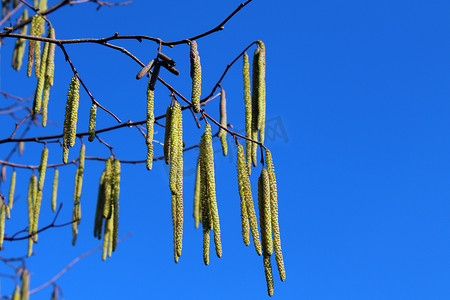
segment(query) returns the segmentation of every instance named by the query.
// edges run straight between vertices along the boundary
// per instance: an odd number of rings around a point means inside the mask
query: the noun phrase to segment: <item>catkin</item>
[[[16,171],[14,170],[11,176],[10,186],[8,200],[8,204],[10,211],[13,207],[14,199],[15,188],[16,180]]]
[[[25,48],[26,40],[21,38],[20,38],[16,40],[15,46],[13,54],[12,65],[15,70],[19,71],[22,65]],[[21,28],[19,33],[23,35],[26,35],[28,27],[27,25],[26,25]],[[27,9],[24,9],[24,11],[22,15],[22,20],[24,20],[28,19],[28,13]]]
[[[3,244],[5,229],[6,210],[7,206],[5,202],[2,200],[0,200],[2,203],[1,202],[0,213],[0,249],[3,249]]]
[[[33,213],[33,218],[34,218],[32,231],[33,233],[37,232],[38,228],[38,223],[39,217],[42,198],[42,193],[44,185],[46,171],[47,167],[48,153],[48,148],[46,147],[45,146],[41,154],[41,160],[39,168],[39,179],[37,187],[37,195],[33,204],[34,204]],[[36,243],[38,237],[37,233],[33,235],[33,239]]]
[[[53,184],[52,190],[51,207],[52,211],[54,212],[56,211],[57,197],[58,182],[59,176],[59,170],[56,168],[55,168]]]
[[[192,79],[192,91],[191,98],[193,109],[196,113],[200,112],[200,108],[201,86],[201,69],[200,58],[198,50],[196,41],[191,41],[190,44],[190,75]]]
[[[104,182],[105,184],[104,191],[105,195],[105,199],[103,209],[103,217],[107,219],[111,219],[112,193],[112,175],[113,177],[112,170],[112,157],[111,157],[106,161],[105,174]]]
[[[90,109],[89,124],[89,134],[88,141],[92,142],[95,138],[96,134],[95,133],[96,117],[97,109],[97,104],[93,103],[92,104]]]
[[[80,203],[82,188],[84,170],[85,158],[85,146],[86,145],[82,144],[80,150],[79,162],[77,171],[76,172],[75,181],[74,196],[73,217],[72,222],[73,220],[72,227],[73,237],[72,244],[75,245],[78,232],[78,225],[81,219],[81,207]]]
[[[35,41],[34,52],[34,58],[35,56],[34,62],[35,74],[36,78],[40,78],[41,64],[41,52],[40,41]],[[32,20],[36,19],[36,26],[34,34],[37,37],[41,37],[44,32],[44,19],[39,15],[35,15]]]
[[[201,140],[200,145],[199,161],[200,173],[200,202],[202,223],[203,233],[203,258],[205,265],[209,265],[209,254],[210,238],[209,231],[211,230],[210,209],[208,195],[208,191],[206,171],[205,154],[205,146],[206,142],[205,133],[204,133]]]
[[[27,201],[28,207],[29,230],[30,237],[33,233],[32,231],[34,227],[33,223],[34,221],[34,204],[36,200],[37,190],[37,179],[35,174],[33,173],[30,179],[28,191]],[[31,256],[32,252],[32,250],[33,240],[31,236],[29,239],[27,257]]]
[[[96,210],[95,214],[94,229],[94,236],[101,240],[101,233],[103,222],[103,210],[105,198],[105,177],[106,171],[104,170],[101,176],[100,181],[98,193]]]
[[[270,188],[271,217],[272,228],[273,234],[273,241],[276,261],[280,276],[281,281],[285,281],[286,276],[283,258],[281,246],[281,242],[279,225],[278,218],[278,208],[277,191],[276,180],[272,157],[271,153],[267,148],[265,155],[265,157],[268,173]]]
[[[20,286],[18,285],[16,285],[15,289],[12,296],[12,300],[21,300],[20,290]]]
[[[201,216],[200,207],[200,189],[201,191],[200,184],[200,180],[201,182],[200,175],[200,157],[199,157],[197,162],[196,175],[195,183],[194,198],[194,211],[193,215],[195,223],[195,228],[197,229],[198,228]]]
[[[27,74],[28,77],[31,77],[32,73],[32,69],[34,61],[34,56],[35,40],[30,39],[29,42],[28,55]],[[36,29],[38,25],[37,19],[39,16],[35,15],[37,16],[32,17],[30,28],[30,36],[36,36]]]
[[[169,149],[171,148],[170,143],[171,145],[171,135],[170,137],[171,132],[171,128],[172,110],[172,106],[168,106],[166,113],[165,135],[164,142],[164,149],[163,147],[165,163],[168,165],[170,161],[170,153]]]
[[[221,89],[220,106],[220,123],[223,127],[227,128],[227,115],[226,100],[225,91],[222,87]],[[226,156],[228,148],[226,136],[227,136],[227,132],[225,129],[221,128],[219,130],[218,136],[220,137],[222,148],[223,155]]]
[[[246,130],[246,138],[252,138],[252,112],[251,99],[250,80],[249,65],[249,61],[247,53],[245,51],[243,58],[243,70],[244,92],[245,118]],[[247,167],[249,175],[251,172],[251,167],[253,143],[247,139],[246,144],[246,151]]]
[[[246,208],[247,212],[247,215],[249,219],[250,230],[252,234],[255,249],[258,255],[262,255],[261,243],[259,237],[258,224],[251,191],[251,185],[248,172],[247,174],[247,168],[244,168],[245,164],[245,159],[242,146],[238,144],[238,177],[240,169],[240,180],[242,184],[242,191],[245,201]]]
[[[44,47],[42,55],[42,62],[40,65],[40,69],[38,77],[37,86],[35,92],[33,106],[33,113],[36,114],[41,111],[42,105],[42,98],[44,90],[45,78],[46,78],[45,73],[47,59],[49,46],[49,43],[44,43]]]
[[[28,300],[29,298],[29,284],[30,278],[28,270],[26,268],[22,271],[21,278],[21,300]]]
[[[79,102],[79,83],[78,79],[75,75],[71,81],[68,92],[67,97],[65,112],[65,116],[63,132],[63,162],[67,164],[68,152],[68,148],[73,147],[75,143],[76,133],[76,129],[77,117]]]
[[[273,295],[274,289],[273,276],[272,271],[271,260],[270,255],[264,254],[263,257],[263,261],[265,272],[268,294],[271,298]]]
[[[112,244],[112,251],[115,251],[117,244],[119,224],[119,202],[120,184],[120,180],[121,168],[120,161],[117,159],[114,160],[114,164],[113,187],[112,193],[113,203],[113,221]]]
[[[23,142],[19,142],[19,155],[22,156],[24,151],[25,145],[25,143]]]
[[[151,87],[148,87],[147,92],[147,103],[146,124],[147,130],[146,137],[147,153],[147,157],[146,164],[147,170],[151,170],[152,169],[153,161],[153,147],[154,123],[155,119],[154,114],[154,91],[149,88]]]
[[[55,43],[45,43],[49,45],[48,46],[48,52],[47,57],[45,63],[45,72],[42,72],[42,67],[41,70],[41,76],[45,77],[43,97],[42,100],[42,126],[45,127],[47,123],[48,105],[49,100],[50,86],[53,86],[54,68],[54,61]],[[55,32],[53,27],[49,27],[47,35],[48,38],[55,39]]]
[[[212,143],[211,128],[210,124],[205,125],[204,140],[204,157],[203,162],[205,165],[206,181],[208,198],[208,202],[210,214],[211,222],[214,233],[214,239],[216,254],[219,258],[222,256],[222,248],[220,236],[220,229],[219,216],[216,198],[215,186],[214,163],[214,156]]]
[[[260,176],[258,182],[258,197],[260,220],[260,225],[261,235],[263,250],[263,254],[268,256],[272,255],[273,251],[272,231],[271,214],[270,186],[268,173],[266,169],[263,168]]]
[[[244,180],[243,175],[244,177],[247,173],[245,162],[244,151],[242,145],[238,144],[237,149],[237,166],[238,180],[238,184],[240,199],[241,218],[242,228],[242,235],[244,244],[247,246],[250,244],[249,229],[250,231],[248,217],[247,206],[245,197],[246,197],[245,193]]]

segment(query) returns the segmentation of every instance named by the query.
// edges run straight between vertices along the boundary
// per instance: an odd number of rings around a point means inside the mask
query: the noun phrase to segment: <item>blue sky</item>
[[[267,146],[272,150],[278,182],[280,225],[287,280],[281,283],[274,267],[275,299],[450,299],[450,201],[450,150],[448,117],[450,89],[449,1],[295,1],[279,2],[254,0],[228,23],[223,30],[198,41],[203,73],[202,87],[204,95],[209,93],[228,63],[250,43],[260,39],[266,44],[267,121]],[[214,142],[218,205],[222,230],[223,258],[211,256],[210,266],[204,266],[202,260],[202,233],[195,229],[192,215],[194,178],[197,150],[185,153],[184,183],[185,217],[183,253],[178,264],[173,263],[172,231],[167,167],[160,161],[150,173],[141,165],[123,165],[120,201],[120,236],[134,232],[105,263],[99,252],[85,258],[58,280],[66,299],[136,299],[140,298],[185,299],[262,299],[267,297],[262,258],[257,256],[252,245],[245,248],[240,233],[239,199],[236,178],[236,148],[229,138],[229,157],[222,157],[219,142]],[[93,3],[61,8],[50,17],[59,38],[106,37],[115,33],[148,35],[169,41],[182,39],[207,31],[221,22],[241,2],[237,1],[166,1],[163,7],[152,1],[136,1],[128,6],[95,10]],[[96,99],[114,112],[124,121],[145,120],[146,81],[134,79],[140,67],[130,59],[116,51],[92,44],[66,46],[70,57]],[[103,166],[102,162],[88,161],[82,195],[82,218],[77,246],[71,247],[71,227],[55,229],[40,234],[35,256],[28,260],[32,289],[47,281],[74,258],[100,244],[92,235],[98,183]],[[67,89],[72,74],[60,51],[56,53],[55,84],[51,91],[48,129],[34,128],[28,136],[61,133]],[[13,39],[7,39],[1,50],[1,90],[26,98],[35,90],[35,78],[27,79],[24,70],[14,73],[10,67]],[[241,59],[231,70],[223,82],[228,102],[228,120],[239,133],[245,129],[241,67]],[[146,154],[144,139],[136,129],[125,128],[116,132],[102,134],[101,138],[110,143],[119,159],[144,159]],[[186,96],[190,96],[189,47],[183,45],[173,48],[163,48],[163,52],[175,59],[181,74],[178,78],[166,72],[160,75]],[[30,171],[18,172],[17,192],[19,199],[7,224],[7,233],[26,227],[25,193]],[[65,202],[59,221],[70,220],[76,166],[62,167],[58,202]],[[124,46],[146,63],[156,55],[157,47],[153,42],[119,41],[117,45]],[[196,126],[190,112],[183,114],[186,146],[197,143],[202,133]],[[53,172],[48,171],[40,224],[51,223],[50,197]],[[168,90],[158,83],[155,93],[156,115],[164,113],[170,100]],[[90,103],[87,94],[81,91],[78,129],[86,132]],[[13,159],[19,163],[37,164],[42,146],[28,142],[24,157]],[[5,243],[4,257],[26,254],[26,242]],[[87,144],[87,156],[108,156],[108,150],[97,142]],[[115,125],[115,120],[99,110],[97,128]],[[10,117],[1,116],[2,139],[14,129]],[[54,144],[50,146],[50,163],[61,162],[61,149]],[[205,109],[218,118],[218,101],[212,101]],[[1,277],[2,294],[12,290],[11,282]],[[32,299],[49,299],[51,288],[34,295]],[[259,166],[252,171],[253,194],[260,170]],[[8,153],[10,145],[0,145],[1,160]],[[163,140],[163,128],[156,127],[155,140]],[[69,156],[75,159],[80,145],[78,141]],[[0,274],[10,271],[2,264]],[[158,156],[163,148],[155,145]]]

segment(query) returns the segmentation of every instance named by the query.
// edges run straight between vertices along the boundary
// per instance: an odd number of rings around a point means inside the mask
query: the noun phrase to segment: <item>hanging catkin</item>
[[[227,114],[226,101],[225,90],[221,87],[220,108],[220,123],[223,127],[227,128]],[[218,134],[220,138],[221,142],[223,155],[226,156],[228,151],[227,138],[226,140],[227,132],[224,128],[220,128]]]
[[[12,300],[21,300],[20,290],[20,286],[18,285],[16,285],[15,289],[12,296]]]
[[[200,201],[200,189],[201,191],[200,184],[200,180],[201,182],[200,175],[200,157],[199,157],[197,162],[196,173],[195,185],[194,194],[194,210],[193,215],[195,223],[195,228],[197,229],[198,228],[201,217],[201,213],[200,206],[201,208]]]
[[[245,162],[245,159],[242,145],[238,145],[238,156],[237,160],[238,164],[238,179],[239,187],[241,195],[241,202],[243,197],[244,198],[247,214],[255,248],[258,255],[262,255],[261,243],[259,237],[258,224],[251,191],[251,185]]]
[[[249,225],[249,221],[246,202],[245,187],[244,188],[245,183],[243,177],[247,174],[246,169],[244,153],[243,148],[239,143],[237,149],[237,166],[238,180],[238,184],[240,199],[241,218],[242,228],[242,235],[244,244],[247,246],[250,244],[249,229],[250,231]]]
[[[35,40],[30,39],[29,42],[28,55],[27,74],[28,77],[31,77],[32,73],[32,69],[34,61],[34,56]],[[32,17],[30,28],[30,36],[36,36],[36,31],[38,24],[38,20],[39,16],[35,15],[37,16]]]
[[[88,141],[92,142],[95,138],[96,134],[95,133],[96,117],[97,109],[97,104],[93,103],[92,104],[90,109],[89,124],[89,134]]]
[[[16,171],[14,170],[11,176],[10,186],[8,200],[8,204],[10,211],[13,207],[14,199],[15,188],[16,178]]]
[[[54,61],[55,47],[55,43],[49,43],[49,47],[46,66],[46,78],[50,86],[53,86],[54,72]],[[47,37],[51,39],[55,39],[55,31],[53,27],[49,27],[47,35]]]
[[[119,224],[119,201],[120,185],[120,181],[121,167],[119,159],[115,159],[114,162],[114,166],[113,173],[114,171],[113,180],[112,198],[113,202],[113,221],[112,244],[112,251],[115,251],[117,244]]]
[[[216,198],[215,186],[214,161],[214,156],[212,143],[211,128],[210,124],[206,124],[205,131],[203,136],[204,142],[204,153],[203,162],[205,170],[206,179],[206,183],[207,199],[209,208],[210,216],[210,220],[214,234],[214,239],[216,254],[219,258],[222,256],[222,250],[220,234],[220,229],[219,216]]]
[[[36,200],[37,194],[37,179],[35,174],[33,173],[30,179],[28,193],[27,199],[28,209],[29,229],[29,233],[32,237],[33,232],[32,230],[34,227],[33,223],[34,221],[34,204]],[[32,253],[33,239],[31,236],[29,239],[27,256],[30,257]]]
[[[153,161],[153,145],[154,123],[155,119],[154,114],[154,91],[149,88],[151,87],[147,87],[147,103],[146,124],[147,130],[146,137],[147,153],[147,157],[146,164],[147,170],[151,170],[152,169]]]
[[[263,168],[260,176],[258,182],[258,199],[260,219],[260,225],[262,244],[263,250],[263,254],[271,256],[273,252],[272,232],[271,213],[270,187],[269,178],[267,170]]]
[[[21,276],[21,300],[29,300],[29,282],[30,278],[27,268],[23,269]]]
[[[41,68],[40,69],[41,63],[41,52],[40,41],[35,41],[34,52],[34,64],[35,74],[36,78],[40,78],[40,74]],[[36,19],[36,26],[34,34],[37,37],[41,37],[44,32],[44,19],[39,15],[35,15],[32,20]]]
[[[82,144],[80,149],[79,162],[75,177],[74,200],[73,212],[72,227],[73,236],[72,245],[75,245],[78,232],[78,225],[81,219],[81,207],[80,203],[83,179],[85,160],[85,146],[86,145]]]
[[[265,157],[267,168],[269,180],[270,188],[271,216],[272,229],[273,233],[273,241],[275,253],[275,256],[280,276],[281,281],[285,281],[286,277],[283,258],[281,246],[281,242],[279,225],[278,218],[278,209],[277,190],[275,173],[273,163],[271,152],[267,148],[266,150]]]
[[[251,97],[250,84],[249,61],[248,56],[245,51],[243,58],[243,70],[244,92],[245,118],[246,130],[246,138],[252,138],[252,116]],[[253,143],[247,139],[246,144],[246,155],[248,172],[250,175],[251,171],[252,154],[253,148]]]
[[[265,128],[266,102],[266,97],[265,74],[265,47],[263,41],[257,41],[260,51],[257,57],[256,66],[256,71],[254,68],[254,75],[257,82],[255,83],[257,90],[258,112],[257,128],[259,131],[259,141],[264,144]]]
[[[25,48],[26,40],[21,38],[16,40],[15,46],[13,54],[12,65],[15,70],[19,71],[22,65]],[[26,35],[28,27],[27,25],[26,25],[21,28],[19,33],[22,35]],[[24,11],[22,15],[22,20],[24,20],[28,19],[28,13],[27,9],[24,9]]]
[[[34,204],[33,211],[33,219],[34,217],[32,232],[37,232],[38,229],[38,223],[39,217],[42,198],[42,193],[44,185],[45,178],[47,166],[48,154],[48,148],[45,146],[41,154],[41,159],[39,169],[39,178],[37,188],[37,192],[36,197],[33,203]],[[38,237],[37,233],[33,236],[33,240],[36,242],[38,238]]]
[[[51,208],[54,213],[56,211],[57,197],[58,182],[59,176],[59,170],[56,168],[55,168],[53,184],[52,189],[51,207]]]
[[[3,243],[5,230],[5,226],[6,212],[7,206],[5,202],[1,199],[0,200],[0,249],[3,249]]]
[[[106,171],[104,170],[101,175],[98,193],[96,210],[95,214],[94,229],[94,236],[101,240],[101,233],[103,222],[103,210],[105,199],[105,177]]]
[[[35,92],[33,106],[33,113],[36,114],[41,111],[42,105],[42,95],[43,97],[45,78],[46,78],[45,73],[47,59],[49,46],[49,43],[44,43],[44,47],[41,61],[39,74],[38,78],[37,85]]]
[[[206,169],[205,156],[205,145],[206,137],[205,139],[206,130],[202,137],[200,144],[199,162],[200,172],[200,200],[201,212],[203,235],[203,258],[205,265],[209,265],[209,257],[210,237],[209,233],[211,229],[210,208],[208,198],[208,191]]]
[[[193,109],[196,113],[200,112],[200,108],[201,86],[201,66],[199,53],[197,47],[196,41],[190,41],[190,75],[192,79],[192,91],[191,98]]]
[[[79,102],[79,83],[78,79],[75,75],[71,81],[68,92],[66,105],[65,112],[65,116],[63,134],[63,162],[67,164],[68,155],[68,151],[69,147],[73,147],[75,143],[76,133],[76,129],[77,117]]]
[[[103,217],[107,219],[111,219],[112,195],[112,180],[113,176],[112,165],[112,155],[106,162],[105,172],[104,185],[104,189],[105,197],[103,209]]]

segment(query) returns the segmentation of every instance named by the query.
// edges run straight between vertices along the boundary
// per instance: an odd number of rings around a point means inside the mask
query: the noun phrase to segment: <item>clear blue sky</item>
[[[255,0],[228,23],[224,30],[198,41],[203,71],[203,92],[208,94],[228,63],[250,43],[259,39],[265,41],[267,64],[267,146],[272,150],[278,180],[280,225],[287,280],[282,284],[275,271],[275,299],[450,299],[450,150],[449,129],[450,30],[448,1],[289,1],[279,2]],[[194,228],[192,205],[196,151],[185,153],[185,220],[182,258],[178,264],[173,263],[172,231],[167,167],[157,162],[152,172],[145,171],[145,165],[123,165],[120,202],[120,236],[133,231],[133,236],[119,245],[113,257],[102,263],[100,252],[82,260],[58,281],[67,299],[267,299],[262,258],[257,256],[252,245],[246,248],[241,240],[239,206],[235,161],[236,150],[230,138],[230,157],[221,156],[219,142],[215,143],[217,193],[222,232],[223,258],[211,256],[210,266],[204,266],[202,260],[202,233]],[[96,9],[92,3],[63,8],[51,16],[58,38],[105,37],[114,34],[143,34],[169,40],[178,40],[207,31],[222,21],[241,2],[237,1],[194,1],[155,1],[137,1],[125,7]],[[98,45],[67,45],[69,55],[96,99],[116,113],[124,121],[145,119],[146,80],[135,81],[139,66],[125,55]],[[88,161],[82,195],[82,218],[77,246],[71,247],[71,226],[42,233],[34,249],[38,255],[29,260],[32,288],[46,282],[78,255],[101,244],[92,235],[98,183],[104,163]],[[56,57],[55,85],[51,91],[49,119],[55,123],[48,126],[48,134],[61,133],[67,88],[72,74],[59,51]],[[19,73],[11,71],[12,39],[7,39],[1,50],[1,89],[22,97],[30,95],[35,87],[35,78],[27,79],[24,70]],[[222,83],[228,96],[228,120],[238,132],[244,130],[244,115],[240,60]],[[144,139],[136,129],[125,129],[100,136],[114,147],[119,159],[144,159],[146,154]],[[181,75],[176,77],[166,72],[162,76],[186,96],[190,95],[188,46],[162,49],[177,61]],[[7,224],[7,233],[26,227],[25,193],[30,171],[22,171],[18,175],[17,193],[20,197]],[[73,184],[76,166],[61,168],[59,201],[64,203],[61,222],[71,219]],[[121,41],[116,44],[126,47],[145,62],[153,58],[157,50],[153,42]],[[197,129],[190,113],[184,112],[185,143],[190,145],[198,142],[202,131]],[[51,222],[50,199],[52,171],[48,172],[40,224]],[[86,93],[81,92],[78,130],[86,131],[90,102]],[[164,113],[170,99],[168,90],[158,83],[156,90],[156,115]],[[19,163],[37,163],[42,146],[26,144],[26,157],[13,159]],[[4,257],[26,254],[27,242],[5,243]],[[108,156],[107,148],[96,142],[87,145],[87,156]],[[98,128],[114,125],[115,121],[105,113],[98,111]],[[1,116],[2,138],[9,136],[13,128],[9,117]],[[53,144],[50,148],[50,163],[61,162],[61,150]],[[213,115],[218,117],[218,101],[213,101],[206,108]],[[32,299],[48,299],[51,292],[49,288],[35,295]],[[11,282],[2,278],[2,294],[11,291]],[[156,127],[155,139],[163,141],[163,128]],[[254,168],[251,180],[255,185],[261,166]],[[0,145],[1,159],[9,150],[9,146]],[[43,135],[42,129],[33,129],[29,136]],[[69,154],[76,158],[80,142]],[[157,154],[161,154],[162,148],[155,144]],[[9,271],[1,264],[0,273]]]

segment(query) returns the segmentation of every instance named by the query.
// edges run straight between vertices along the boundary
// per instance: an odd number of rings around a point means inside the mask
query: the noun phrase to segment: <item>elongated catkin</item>
[[[220,106],[220,123],[223,127],[227,128],[227,115],[226,100],[225,91],[222,87],[221,89]],[[227,138],[226,140],[227,132],[227,131],[220,127],[218,136],[219,135],[221,142],[223,155],[226,156],[228,151]]]
[[[169,149],[171,148],[171,130],[172,110],[172,106],[169,105],[166,112],[166,119],[165,130],[164,149],[163,147],[164,155],[164,159],[166,164],[168,165],[170,161],[170,153]]]
[[[34,222],[34,204],[36,200],[37,196],[37,178],[35,174],[33,173],[30,179],[28,193],[27,199],[28,209],[29,229],[29,233],[32,237],[33,234]],[[27,255],[29,258],[32,254],[33,238],[31,237],[29,238],[28,247],[28,251]]]
[[[247,208],[245,190],[244,184],[245,185],[243,176],[247,173],[245,162],[244,151],[242,145],[238,144],[237,149],[237,164],[238,184],[240,199],[241,218],[243,243],[247,246],[250,244],[249,230],[250,230],[249,226],[249,222]]]
[[[265,45],[261,40],[257,41],[260,51],[257,57],[256,66],[257,70],[255,70],[254,76],[257,77],[256,81],[258,108],[258,113],[257,128],[259,131],[259,139],[261,143],[264,143],[265,120],[266,110],[266,96],[265,73]]]
[[[95,214],[94,229],[94,236],[101,240],[103,221],[103,214],[105,199],[105,178],[106,170],[104,170],[101,175],[98,193],[96,210]]]
[[[38,181],[36,197],[34,201],[33,216],[34,218],[32,232],[37,233],[33,235],[33,240],[36,242],[38,238],[37,232],[38,228],[38,223],[39,219],[42,196],[47,166],[48,154],[48,148],[45,146],[41,154],[41,160],[39,168],[39,181]]]
[[[63,162],[67,164],[68,152],[69,147],[73,147],[75,143],[77,118],[79,102],[79,83],[78,79],[75,75],[71,81],[68,92],[67,97],[65,112],[64,126],[63,131]]]
[[[6,203],[2,200],[0,200],[0,249],[3,249],[3,243],[5,230],[5,226],[6,212],[7,207]]]
[[[210,237],[209,232],[211,229],[210,208],[208,196],[208,190],[205,158],[206,160],[205,150],[206,138],[204,133],[201,140],[200,145],[199,161],[200,175],[200,201],[203,235],[203,260],[205,265],[209,265],[209,257]]]
[[[201,220],[200,199],[200,189],[201,191],[200,184],[200,180],[201,182],[200,175],[200,157],[199,157],[197,162],[196,173],[195,185],[194,194],[194,204],[193,215],[196,229],[198,228],[200,220]]]
[[[40,46],[41,42],[39,41],[35,41],[34,51],[34,55],[35,59],[34,60],[34,64],[35,74],[36,78],[39,78],[41,69],[40,67],[41,65],[41,48]],[[44,31],[44,19],[39,15],[35,15],[32,20],[36,19],[36,26],[34,34],[36,37],[40,37],[43,35]]]
[[[107,219],[111,219],[112,195],[112,178],[113,174],[112,167],[112,157],[110,157],[106,162],[105,172],[105,176],[104,180],[105,188],[104,187],[105,198],[103,210],[103,217]]]
[[[268,294],[271,298],[273,296],[274,288],[273,277],[272,270],[271,259],[270,255],[264,254],[263,257],[263,261],[265,272]]]
[[[30,276],[28,271],[25,267],[25,269],[23,269],[21,276],[21,300],[28,300],[29,298],[29,286]]]
[[[199,53],[197,47],[196,41],[191,41],[190,44],[190,75],[192,79],[192,91],[191,98],[193,109],[196,113],[200,112],[200,108],[201,86],[201,66]]]
[[[260,220],[261,235],[263,250],[263,254],[268,256],[272,255],[273,251],[272,231],[271,212],[270,187],[269,178],[267,170],[263,168],[260,176],[258,182],[258,197]]]
[[[16,285],[15,289],[12,296],[12,300],[21,300],[20,290],[20,286],[18,285]]]
[[[42,97],[44,90],[45,78],[45,72],[48,53],[49,45],[49,43],[44,43],[44,48],[42,53],[42,57],[38,79],[34,97],[33,108],[33,113],[36,114],[41,111],[42,105]]]
[[[55,168],[53,184],[52,189],[51,208],[54,213],[56,211],[57,197],[58,184],[59,176],[59,170],[56,168]]]
[[[97,111],[97,104],[93,103],[92,104],[90,109],[89,124],[89,134],[88,141],[92,142],[95,138],[96,134],[95,133],[96,117]]]
[[[281,281],[285,281],[286,276],[283,258],[281,246],[281,241],[279,225],[278,218],[278,210],[277,189],[275,173],[274,169],[272,156],[270,151],[266,148],[265,157],[268,173],[270,188],[271,217],[272,228],[273,234],[273,241],[276,261],[280,276]]]
[[[118,233],[119,227],[119,203],[120,183],[121,167],[119,159],[115,159],[114,162],[113,188],[112,192],[113,208],[113,221],[112,244],[112,251],[115,251],[117,246]]]
[[[72,228],[73,236],[72,245],[75,245],[78,232],[78,226],[80,222],[81,218],[81,204],[80,204],[82,188],[85,160],[85,146],[86,145],[82,144],[80,149],[79,162],[75,177],[74,199],[73,212],[73,219]]]
[[[42,67],[41,70],[41,76],[45,77],[44,84],[44,88],[42,102],[42,126],[45,127],[47,123],[48,107],[49,98],[50,90],[50,86],[53,86],[54,68],[54,60],[55,44],[49,42],[47,51],[46,60],[42,59],[45,63],[45,68],[44,72]],[[55,39],[55,32],[53,27],[48,27],[47,38]]]
[[[25,51],[26,40],[20,38],[16,40],[15,46],[13,54],[12,65],[15,70],[19,71],[21,67],[23,62],[23,58]],[[23,35],[26,35],[28,27],[27,25],[26,25],[21,28],[19,33]],[[27,9],[24,9],[24,11],[22,15],[22,20],[24,20],[28,19],[28,13]]]
[[[245,118],[246,134],[246,138],[252,138],[252,106],[250,84],[249,61],[247,53],[245,51],[243,58],[243,70],[244,92]],[[248,173],[251,174],[251,168],[253,143],[247,139],[246,144],[246,154]]]
[[[153,165],[153,145],[154,123],[155,119],[154,114],[154,91],[149,88],[151,87],[148,87],[147,92],[147,103],[146,124],[147,130],[146,137],[147,153],[147,157],[146,164],[147,170],[151,170]]]
[[[8,200],[8,204],[10,211],[13,207],[14,199],[15,190],[16,178],[16,171],[14,170],[11,176],[10,186]]]

